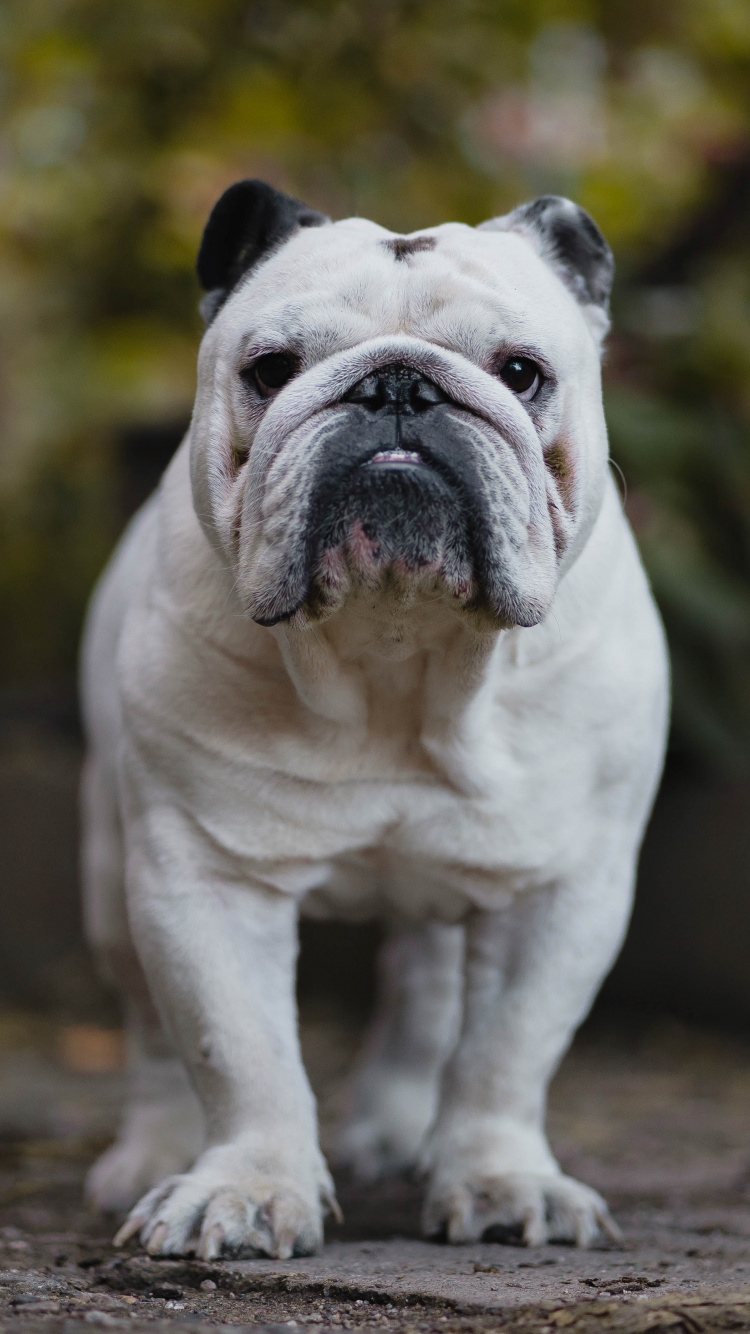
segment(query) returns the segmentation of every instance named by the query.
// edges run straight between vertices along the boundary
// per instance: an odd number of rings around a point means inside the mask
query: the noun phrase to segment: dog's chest
[[[460,788],[422,749],[415,737],[387,738],[362,746],[336,743],[334,729],[319,729],[307,736],[273,712],[254,708],[245,728],[237,726],[237,713],[207,716],[195,743],[200,720],[192,714],[192,727],[172,767],[191,774],[191,796],[214,847],[224,849],[239,876],[296,896],[309,914],[358,918],[396,911],[407,917],[457,921],[472,907],[501,908],[515,892],[543,883],[579,857],[590,836],[590,803],[595,757],[589,745],[573,744],[557,701],[554,709],[539,704],[533,711],[533,726],[522,723],[518,708],[490,707],[464,740],[464,770],[487,781],[479,793]]]
[[[311,787],[288,779],[276,793],[273,811],[255,806],[253,819],[243,827],[243,865],[250,877],[298,898],[305,916],[357,919],[395,914],[411,920],[460,921],[472,908],[501,909],[517,893],[544,883],[582,855],[590,835],[579,803],[572,801],[570,774],[567,783],[556,783],[552,765],[544,778],[531,783],[529,775],[516,774],[510,790],[495,792],[492,798],[469,798],[446,785],[427,781],[369,781]]]

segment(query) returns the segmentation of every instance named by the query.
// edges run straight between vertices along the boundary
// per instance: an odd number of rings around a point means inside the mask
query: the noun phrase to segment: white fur
[[[156,497],[132,525],[96,594],[85,641],[84,684],[91,751],[86,789],[88,913],[92,938],[130,995],[147,1050],[123,1139],[91,1176],[91,1195],[106,1208],[149,1186],[119,1236],[139,1235],[152,1254],[217,1253],[246,1246],[281,1257],[317,1247],[334,1188],[318,1146],[314,1103],[300,1057],[294,999],[297,913],[387,916],[393,923],[383,1007],[358,1074],[340,1156],[366,1177],[420,1160],[428,1176],[425,1228],[473,1240],[494,1223],[520,1226],[528,1244],[555,1237],[586,1244],[609,1219],[597,1194],[562,1175],[543,1134],[546,1085],[618,948],[627,922],[639,843],[660,770],[667,714],[667,674],[662,631],[608,471],[596,329],[557,276],[523,236],[451,225],[430,230],[438,245],[399,263],[381,243],[390,233],[359,219],[298,233],[237,289],[204,335],[192,426]],[[372,368],[397,359],[416,366],[451,393],[492,487],[506,484],[518,540],[519,576],[547,611],[532,629],[478,623],[437,586],[392,591],[348,585],[325,618],[263,629],[249,617],[275,580],[304,515],[311,457],[321,458],[342,394]],[[558,384],[541,417],[531,414],[489,370],[495,349],[539,349]],[[266,407],[249,403],[237,370],[263,351],[295,346],[303,371]],[[206,1146],[189,1171],[198,1131],[190,1094],[169,1081],[176,1049],[204,1108]],[[566,513],[544,460],[562,438],[575,464]],[[566,528],[559,562],[548,544],[553,507]],[[171,1115],[180,1126],[169,1164],[161,1143]],[[148,1119],[162,1087],[165,1116]]]

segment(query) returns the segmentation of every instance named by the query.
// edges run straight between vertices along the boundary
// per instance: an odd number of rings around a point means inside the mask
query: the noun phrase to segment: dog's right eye
[[[268,397],[277,392],[293,377],[298,368],[298,359],[290,354],[282,353],[269,353],[259,358],[244,374],[244,378],[248,379],[253,383],[263,397]]]
[[[499,371],[500,378],[522,401],[529,401],[535,397],[542,382],[542,377],[539,366],[530,358],[518,355],[514,355],[507,359]]]

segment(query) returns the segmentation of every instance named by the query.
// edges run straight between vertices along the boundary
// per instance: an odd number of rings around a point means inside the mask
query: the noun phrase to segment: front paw
[[[620,1240],[619,1230],[609,1214],[605,1201],[592,1189],[562,1174],[520,1171],[435,1183],[428,1194],[423,1215],[423,1230],[426,1236],[445,1235],[450,1242],[458,1244],[478,1241],[490,1230],[496,1228],[520,1237],[524,1245],[535,1246],[550,1242],[571,1242],[580,1247],[587,1248],[600,1231],[611,1240]]]
[[[207,1150],[190,1173],[169,1178],[140,1199],[115,1238],[115,1245],[123,1245],[136,1234],[150,1255],[158,1256],[194,1254],[207,1261],[224,1254],[238,1255],[241,1251],[282,1259],[315,1253],[322,1241],[324,1208],[338,1215],[332,1182],[319,1154],[311,1171],[287,1170],[271,1175],[265,1162],[261,1167],[247,1152],[230,1145]]]
[[[614,1241],[620,1235],[603,1199],[592,1189],[561,1173],[540,1126],[507,1116],[473,1115],[464,1108],[461,1114],[446,1118],[434,1131],[423,1162],[431,1178],[423,1214],[423,1231],[429,1236],[442,1233],[452,1243],[476,1242],[494,1228],[519,1239],[528,1246],[567,1241],[586,1248],[600,1231]]]

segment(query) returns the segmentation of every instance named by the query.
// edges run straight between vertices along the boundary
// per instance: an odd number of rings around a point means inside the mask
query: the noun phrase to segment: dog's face
[[[242,182],[223,195],[209,221],[198,262],[210,321],[202,344],[191,444],[195,507],[211,540],[229,564],[244,608],[259,624],[320,619],[338,610],[354,588],[391,586],[396,596],[443,596],[459,611],[489,626],[534,625],[546,614],[559,578],[586,540],[602,501],[607,452],[600,391],[600,355],[612,269],[611,253],[590,218],[568,201],[547,197],[476,229],[451,223],[401,238],[362,218],[333,224],[259,182]]]

